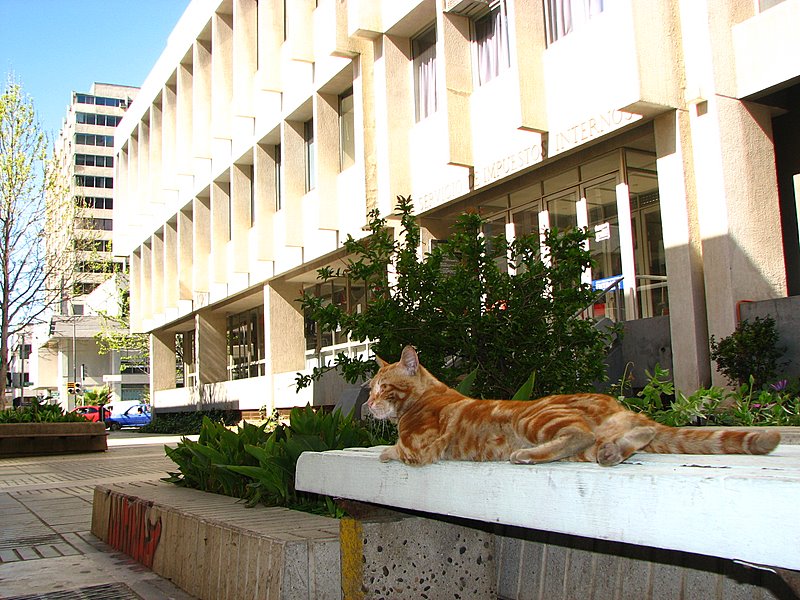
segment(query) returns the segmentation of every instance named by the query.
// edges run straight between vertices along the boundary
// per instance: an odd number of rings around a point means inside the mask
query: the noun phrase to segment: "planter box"
[[[92,422],[76,423],[24,423],[0,424],[0,457],[70,453],[97,452],[107,450],[107,435],[104,423]]]

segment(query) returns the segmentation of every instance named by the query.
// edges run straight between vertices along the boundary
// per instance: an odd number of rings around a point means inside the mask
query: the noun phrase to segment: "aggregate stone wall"
[[[491,533],[445,522],[419,517],[398,516],[371,520],[343,519],[340,525],[340,536],[342,552],[342,583],[344,598],[348,600],[409,599],[435,600],[444,599],[455,600],[492,599],[496,597],[496,574],[494,537]]]

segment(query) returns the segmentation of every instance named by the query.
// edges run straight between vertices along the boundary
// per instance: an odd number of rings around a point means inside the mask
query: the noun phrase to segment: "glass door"
[[[615,174],[582,186],[582,195],[585,200],[590,238],[589,245],[594,265],[591,271],[591,279],[592,287],[599,292],[608,291],[594,306],[593,313],[594,318],[607,317],[615,321],[620,321],[625,319],[622,278],[623,274],[616,187],[619,182]]]
[[[665,315],[669,314],[666,265],[657,178],[655,174],[643,173],[630,173],[629,178],[631,205],[631,218],[634,237],[638,305],[640,318]]]

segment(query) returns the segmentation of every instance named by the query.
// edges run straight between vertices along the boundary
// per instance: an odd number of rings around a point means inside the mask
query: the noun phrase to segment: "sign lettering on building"
[[[542,144],[535,144],[503,157],[484,165],[476,165],[474,173],[474,187],[477,189],[542,161],[546,156],[546,147],[543,142]]]
[[[618,110],[610,110],[590,117],[583,121],[563,130],[551,132],[549,137],[550,143],[549,147],[551,156],[565,151],[614,131],[641,119],[641,115]]]
[[[431,209],[441,205],[449,201],[469,193],[470,188],[468,175],[448,182],[434,190],[416,195],[414,202],[415,212],[420,213]]]

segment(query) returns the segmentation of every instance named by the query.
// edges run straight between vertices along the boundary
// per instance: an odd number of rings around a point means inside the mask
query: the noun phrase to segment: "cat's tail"
[[[731,429],[700,429],[676,428],[658,425],[655,437],[642,451],[656,453],[715,454],[769,454],[780,442],[781,437],[779,432],[773,429],[766,429],[754,431],[747,431]]]

